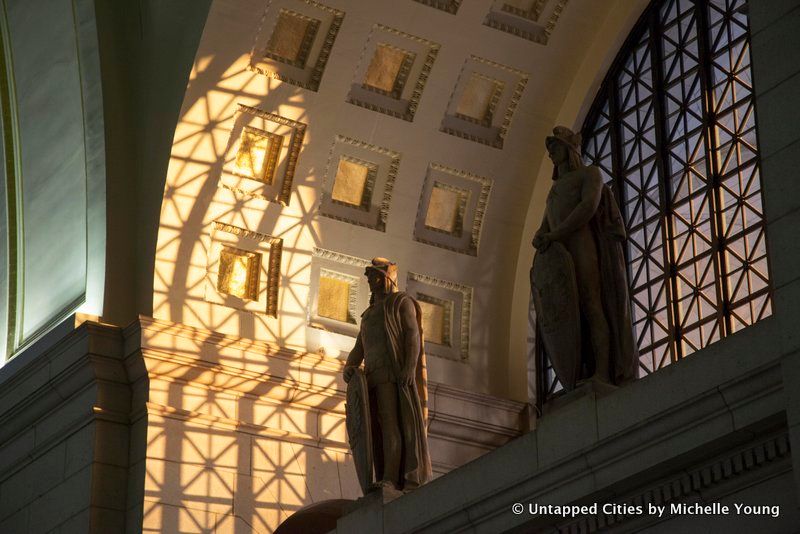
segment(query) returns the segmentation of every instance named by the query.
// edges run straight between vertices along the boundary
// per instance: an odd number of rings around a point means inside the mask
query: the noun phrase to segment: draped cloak
[[[414,305],[419,333],[419,354],[416,364],[414,383],[409,386],[398,380],[397,384],[398,398],[399,422],[403,445],[402,450],[401,467],[404,490],[412,489],[426,483],[431,477],[431,466],[428,447],[426,426],[428,413],[427,398],[427,376],[422,325],[422,314],[420,306],[411,296],[404,292],[396,292],[388,294],[384,300],[385,326],[393,373],[395,377],[403,377],[403,369],[410,367],[405,348],[400,306],[407,300]]]
[[[610,359],[609,366],[610,378],[614,384],[620,385],[636,378],[638,366],[638,350],[635,344],[631,318],[627,276],[627,267],[623,251],[623,244],[627,237],[626,231],[619,208],[610,187],[603,185],[601,199],[594,216],[589,223],[596,242],[600,275],[602,304],[608,324],[610,337],[609,355]]]

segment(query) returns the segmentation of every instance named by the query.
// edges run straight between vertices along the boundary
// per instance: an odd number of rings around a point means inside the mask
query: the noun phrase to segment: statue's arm
[[[400,378],[403,383],[410,385],[414,382],[415,378],[416,368],[420,355],[420,335],[419,326],[416,313],[416,307],[410,298],[406,298],[401,304],[400,309],[401,322],[403,329],[403,343],[405,359],[401,364],[401,372],[404,374]]]
[[[584,180],[581,191],[581,200],[576,206],[565,220],[556,228],[550,231],[549,237],[553,240],[561,240],[567,237],[588,223],[595,213],[601,200],[603,184],[599,169],[595,167],[586,167],[588,175]]]
[[[550,228],[548,220],[546,210],[539,228],[535,234],[532,241],[533,246],[538,249],[542,247],[543,243],[543,236],[550,232]]]
[[[344,367],[343,374],[344,381],[348,383],[350,379],[355,371],[355,369],[359,367],[364,358],[363,344],[362,343],[360,333],[356,339],[356,344],[349,354]]]

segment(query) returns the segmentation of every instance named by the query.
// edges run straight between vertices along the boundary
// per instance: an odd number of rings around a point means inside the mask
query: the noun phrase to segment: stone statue
[[[348,384],[348,404],[350,400],[351,381],[361,376],[360,363],[364,362],[369,407],[364,410],[371,415],[369,425],[361,431],[365,436],[350,436],[351,448],[354,441],[372,441],[372,453],[357,457],[354,449],[354,459],[371,457],[374,465],[366,467],[372,475],[372,469],[378,482],[370,487],[361,487],[366,492],[381,488],[408,491],[428,481],[431,476],[426,427],[427,413],[427,391],[421,308],[415,299],[403,292],[398,291],[396,265],[385,258],[375,258],[365,272],[371,292],[370,305],[362,315],[360,331],[355,344],[346,361],[343,377]],[[350,420],[357,415],[348,407],[348,433],[357,432],[361,422]]]
[[[537,336],[564,388],[571,391],[579,380],[586,378],[606,384],[619,385],[635,378],[638,364],[638,356],[632,331],[625,263],[622,246],[626,235],[620,212],[610,188],[604,184],[598,167],[584,165],[581,159],[581,136],[560,125],[546,139],[547,152],[554,165],[553,182],[547,198],[544,219],[532,242],[537,251],[531,273],[533,298],[537,316]]]

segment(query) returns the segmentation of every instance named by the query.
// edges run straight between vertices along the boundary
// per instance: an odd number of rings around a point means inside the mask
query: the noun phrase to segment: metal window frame
[[[659,186],[659,211],[663,273],[630,289],[632,300],[637,291],[665,283],[668,329],[667,338],[640,347],[644,353],[668,345],[668,362],[653,362],[653,372],[694,352],[685,350],[682,343],[686,335],[705,325],[716,324],[718,338],[700,342],[698,350],[735,332],[732,316],[734,308],[767,296],[767,306],[772,307],[771,265],[767,254],[766,265],[768,284],[755,292],[748,284],[749,294],[732,303],[728,288],[728,267],[726,263],[726,245],[755,231],[763,232],[764,250],[768,251],[765,217],[748,225],[726,240],[724,234],[721,185],[723,178],[746,171],[753,165],[760,170],[761,164],[758,148],[758,130],[754,120],[756,147],[754,158],[727,171],[723,177],[716,156],[719,145],[716,128],[717,118],[714,112],[713,59],[722,49],[713,54],[710,32],[709,11],[712,0],[687,0],[692,4],[697,43],[698,65],[686,69],[681,62],[677,81],[698,75],[702,102],[702,120],[699,127],[705,153],[706,184],[703,193],[694,192],[676,205],[680,206],[691,198],[708,195],[707,213],[702,220],[710,226],[711,248],[698,258],[712,257],[717,304],[715,312],[681,327],[682,314],[678,294],[678,268],[694,265],[703,260],[693,257],[679,264],[673,244],[677,238],[672,216],[675,211],[668,164],[671,151],[667,119],[667,90],[663,72],[664,64],[663,36],[667,26],[662,22],[661,9],[679,0],[654,0],[644,11],[617,54],[590,108],[582,127],[585,151],[595,132],[608,128],[613,179],[611,186],[623,211],[627,205],[622,137],[622,116],[619,98],[619,77],[626,63],[644,40],[646,34],[653,89],[652,96],[641,99],[636,94],[637,105],[652,97],[655,128],[655,163]],[[539,348],[540,359],[537,363],[537,386],[539,407],[560,390],[545,352]],[[754,118],[757,114],[754,87],[750,94],[733,100],[727,111],[752,103]],[[728,41],[723,49],[730,49],[744,41],[750,54],[750,33],[748,28],[743,35]],[[731,20],[738,9],[726,4],[723,24],[735,24]],[[695,129],[695,134],[685,131],[670,142],[673,147],[697,134]],[[608,126],[595,127],[602,115],[608,103]],[[631,256],[629,243],[624,249],[630,277]],[[641,225],[644,229],[655,216],[647,217],[643,213]],[[751,318],[751,325],[761,319],[762,312]],[[641,160],[635,165],[642,166],[646,160]],[[680,47],[675,53],[683,53]],[[749,68],[752,73],[752,57]]]

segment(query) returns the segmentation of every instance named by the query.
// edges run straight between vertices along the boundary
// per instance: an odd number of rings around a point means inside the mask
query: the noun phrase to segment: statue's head
[[[569,128],[562,126],[558,126],[553,129],[553,135],[546,138],[546,147],[550,158],[554,164],[554,168],[553,179],[558,178],[558,169],[560,165],[565,162],[569,162],[569,169],[572,170],[582,167],[583,163],[581,157],[581,137],[580,133],[574,133]]]
[[[365,268],[365,275],[367,278],[370,289],[373,294],[378,293],[384,293],[388,294],[398,291],[397,280],[397,268],[396,264],[385,258],[378,257],[372,259],[371,264]]]

